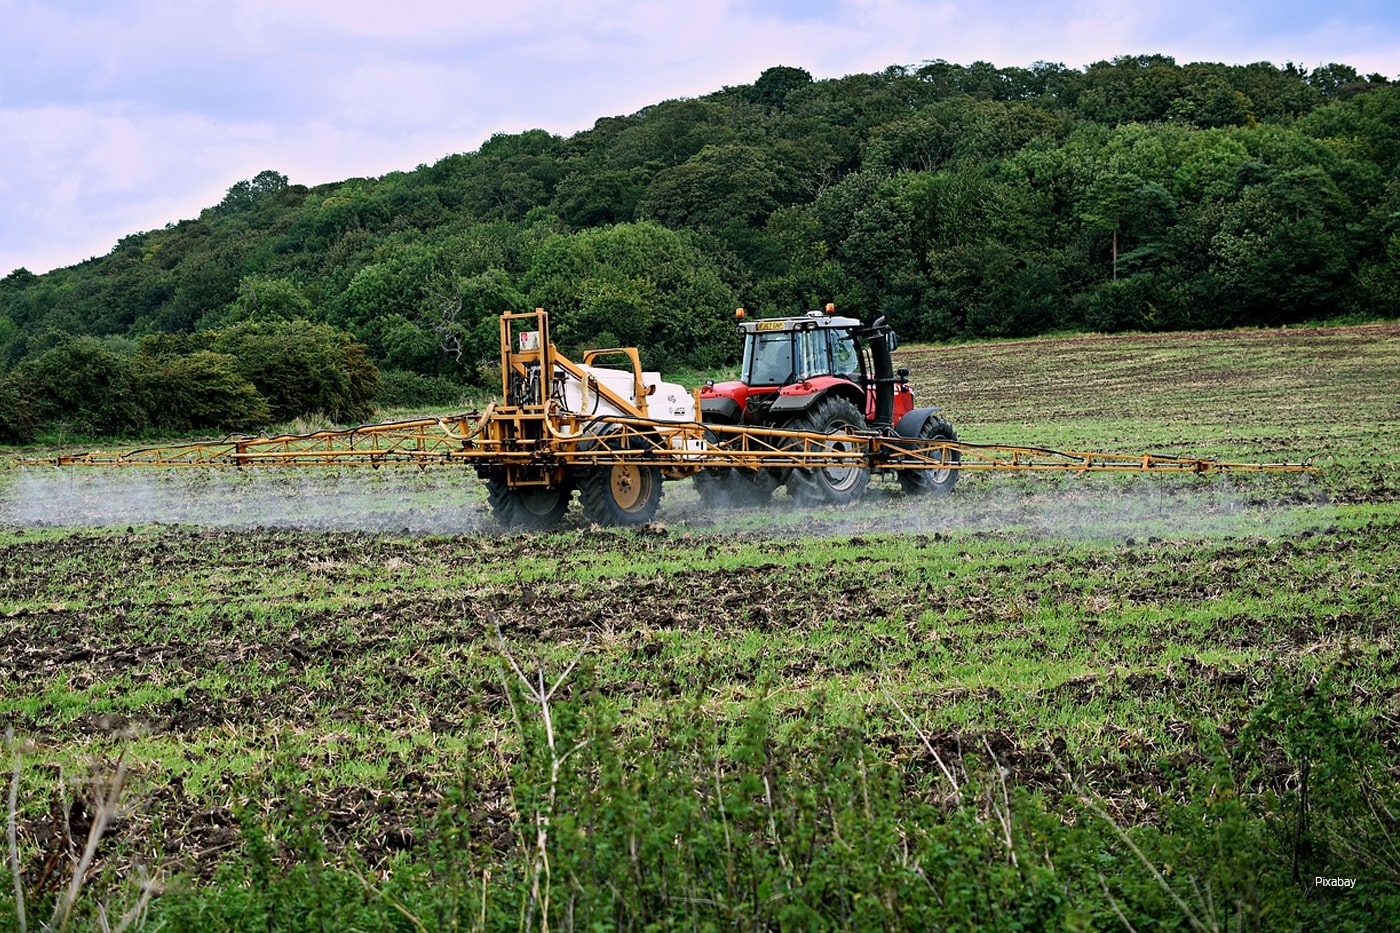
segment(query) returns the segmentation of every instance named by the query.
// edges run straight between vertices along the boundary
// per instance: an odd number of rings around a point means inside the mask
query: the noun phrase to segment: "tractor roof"
[[[817,329],[839,329],[843,330],[863,327],[862,322],[858,319],[833,315],[822,311],[813,311],[803,315],[797,316],[754,319],[741,319],[738,324],[739,330],[745,333],[764,332],[778,332]]]

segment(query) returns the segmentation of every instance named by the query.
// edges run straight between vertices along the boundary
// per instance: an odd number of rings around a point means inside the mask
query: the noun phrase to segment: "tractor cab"
[[[837,316],[831,304],[824,310],[791,317],[748,319],[741,308],[736,314],[739,330],[745,340],[739,381],[705,385],[700,397],[704,420],[715,423],[778,425],[803,411],[820,397],[833,394],[847,398],[870,424],[887,423],[913,408],[907,378],[893,376],[888,352],[895,347],[895,335],[881,320],[868,327],[856,318]],[[891,407],[888,412],[881,410],[880,396],[888,397]]]
[[[861,324],[857,319],[822,316],[820,311],[806,317],[773,319],[743,322],[739,325],[745,339],[743,363],[740,381],[751,387],[769,386],[780,387],[822,376],[835,376],[847,379],[863,387],[868,377],[866,361],[855,335]]]

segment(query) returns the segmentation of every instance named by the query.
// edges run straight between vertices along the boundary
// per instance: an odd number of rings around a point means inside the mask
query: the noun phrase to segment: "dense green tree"
[[[20,379],[11,374],[0,378],[0,443],[26,443],[33,439],[35,426],[30,403]]]
[[[930,172],[938,170],[953,154],[957,140],[957,134],[942,122],[931,107],[917,113],[881,126],[873,135],[866,148],[864,161],[867,167],[891,173],[908,170]]]
[[[1393,178],[1400,169],[1400,84],[1393,84],[1326,105],[1300,118],[1297,125],[1298,130],[1310,137],[1322,140],[1346,152],[1351,157],[1373,163],[1386,178]]]
[[[1337,63],[1329,63],[1313,70],[1307,77],[1307,82],[1327,98],[1341,98],[1350,97],[1371,90],[1373,85],[1386,84],[1386,77],[1378,75],[1363,77],[1353,66]]]
[[[1364,263],[1357,274],[1359,290],[1356,307],[1361,314],[1400,318],[1400,233],[1391,236],[1386,243],[1384,253],[1375,260]]]
[[[434,250],[417,243],[397,243],[380,248],[377,261],[360,269],[341,293],[332,299],[327,310],[327,321],[333,325],[361,335],[366,334],[376,319],[393,314],[409,317],[413,315],[437,269],[438,255]]]
[[[23,355],[25,341],[17,325],[7,316],[0,314],[0,372],[4,372]]]
[[[661,171],[655,176],[638,206],[640,217],[675,227],[692,226],[719,229],[732,225],[761,226],[778,205],[781,185],[779,173],[762,149],[748,145],[707,146],[683,164]]]
[[[395,369],[426,373],[432,372],[437,368],[441,350],[438,336],[425,324],[410,320],[400,314],[390,314],[375,319],[370,328],[370,348],[376,350],[376,357],[385,366]]]
[[[532,306],[519,287],[516,277],[502,267],[490,267],[457,281],[451,289],[435,294],[438,304],[428,309],[427,318],[439,344],[444,371],[476,378],[486,384],[499,370],[500,346],[499,315],[505,311],[527,311]]]
[[[288,187],[288,177],[273,170],[264,170],[249,180],[240,181],[231,186],[217,210],[236,211],[248,210],[264,199],[278,194]]]
[[[1233,86],[1223,77],[1216,75],[1207,75],[1186,85],[1168,107],[1167,116],[1170,120],[1204,128],[1244,125],[1255,123],[1253,101],[1244,93]]]
[[[666,102],[644,109],[617,134],[607,152],[607,167],[622,170],[641,168],[653,171],[682,164],[707,146],[722,145],[732,140],[736,133],[729,123],[729,111],[721,105],[707,101],[681,100]]]
[[[1173,58],[1163,55],[1122,55],[1109,61],[1096,62],[1087,68],[1075,101],[1076,110],[1087,119],[1105,125],[1113,125],[1130,122],[1153,122],[1167,120],[1171,114],[1172,103],[1181,95],[1186,83],[1185,77]]]
[[[220,328],[244,321],[261,320],[281,320],[288,321],[300,318],[312,319],[315,315],[311,303],[299,286],[285,278],[255,274],[244,277],[239,284],[236,298],[226,308],[210,312],[201,317],[198,326],[202,328]]]
[[[1272,184],[1251,186],[1225,212],[1219,229],[1211,243],[1211,273],[1221,292],[1221,309],[1228,321],[1286,324],[1326,315],[1347,270],[1344,242],[1339,234],[1328,227],[1323,210],[1297,211],[1293,184],[1308,181],[1289,174]]]
[[[732,356],[735,348],[727,339],[737,298],[694,238],[648,222],[613,226],[550,239],[539,248],[522,283],[522,291],[553,312],[554,337],[561,346],[574,349],[626,340],[644,349],[644,362],[653,367],[682,364],[708,367]]]
[[[763,106],[781,109],[785,107],[788,95],[794,90],[804,87],[812,82],[812,75],[804,69],[788,66],[777,66],[765,70],[751,87],[747,96],[749,100]]]
[[[634,168],[623,170],[576,171],[564,177],[556,187],[554,206],[564,220],[576,228],[601,226],[634,220],[639,203],[646,191],[647,174],[643,170]]]

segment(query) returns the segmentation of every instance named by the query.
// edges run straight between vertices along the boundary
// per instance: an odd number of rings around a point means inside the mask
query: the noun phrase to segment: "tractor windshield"
[[[793,381],[793,334],[789,331],[777,331],[765,333],[752,333],[746,342],[741,378],[744,383],[751,386],[785,385]]]

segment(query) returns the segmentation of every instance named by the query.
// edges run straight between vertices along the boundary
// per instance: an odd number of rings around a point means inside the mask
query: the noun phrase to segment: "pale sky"
[[[1400,79],[1400,4],[1391,0],[1081,1],[1083,2],[925,0],[580,0],[574,3],[511,0],[0,0],[0,277],[21,266],[38,273],[105,254],[124,236],[193,217],[220,201],[231,184],[271,168],[306,186],[408,169],[478,147],[494,133],[539,128],[567,136],[603,117],[632,113],[652,103],[751,82],[771,65],[801,66],[820,79],[942,59],[962,64],[984,59],[1002,68],[1054,61],[1075,68],[1123,54],[1163,53],[1180,62],[1293,62],[1308,69],[1334,62]]]

